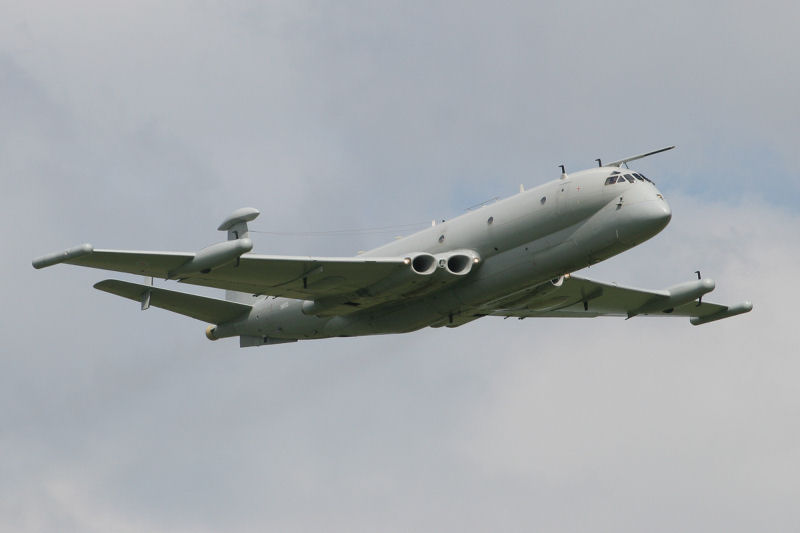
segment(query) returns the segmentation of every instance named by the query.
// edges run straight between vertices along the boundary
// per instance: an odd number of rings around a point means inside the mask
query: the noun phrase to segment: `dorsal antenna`
[[[668,147],[646,153],[633,156],[609,163],[605,166],[613,167],[621,167],[624,163],[626,167],[628,162],[640,159],[663,152],[674,149],[675,146]]]
[[[598,167],[602,167],[601,159],[599,158],[598,158],[594,160],[598,163]]]

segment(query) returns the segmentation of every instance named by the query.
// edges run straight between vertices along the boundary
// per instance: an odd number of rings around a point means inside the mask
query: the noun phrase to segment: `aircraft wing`
[[[202,253],[132,251],[95,249],[91,245],[86,244],[68,250],[41,257],[33,261],[34,268],[41,268],[60,263],[167,279],[175,279],[184,283],[257,294],[314,300],[355,292],[378,282],[409,267],[404,257],[377,258],[373,257],[301,257],[246,254],[235,257],[236,250],[228,263],[215,268],[187,268],[187,264],[203,266]],[[229,252],[224,249],[214,251],[214,259]]]
[[[274,256],[250,254],[241,257],[238,265],[231,264],[212,271],[206,274],[198,273],[179,279],[184,283],[244,292],[310,300],[316,300],[356,292],[409,267],[402,257],[392,258],[339,258]]]
[[[748,312],[752,309],[752,303],[746,302],[732,306],[697,301],[706,293],[714,289],[714,280],[707,279],[692,281],[663,290],[646,290],[595,281],[573,275],[565,278],[560,286],[553,286],[551,290],[518,299],[511,305],[490,311],[489,315],[509,317],[566,317],[589,318],[600,316],[619,316],[630,318],[637,316],[675,316],[690,317],[691,324],[698,325]]]

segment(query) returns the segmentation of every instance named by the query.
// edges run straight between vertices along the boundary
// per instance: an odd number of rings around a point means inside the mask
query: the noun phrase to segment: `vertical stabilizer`
[[[218,228],[219,231],[227,231],[227,239],[230,240],[249,238],[248,222],[253,220],[258,217],[260,213],[257,209],[249,207],[245,207],[236,210],[223,221]],[[251,305],[257,298],[250,294],[229,290],[225,290],[225,296],[226,300]]]
[[[247,238],[249,234],[247,223],[253,220],[259,216],[260,212],[254,208],[245,207],[236,210],[222,222],[218,228],[219,231],[227,231],[228,240]]]

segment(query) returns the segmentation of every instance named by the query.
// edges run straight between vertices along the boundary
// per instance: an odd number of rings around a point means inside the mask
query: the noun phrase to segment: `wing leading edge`
[[[489,311],[488,315],[520,318],[533,317],[590,318],[601,316],[619,316],[629,318],[636,316],[675,316],[688,317],[694,326],[749,312],[753,307],[750,301],[731,306],[697,301],[702,295],[713,290],[716,284],[710,279],[696,280],[658,291],[646,290],[595,281],[575,276],[568,276],[560,287],[541,296],[534,295],[529,299],[515,302],[512,307]]]

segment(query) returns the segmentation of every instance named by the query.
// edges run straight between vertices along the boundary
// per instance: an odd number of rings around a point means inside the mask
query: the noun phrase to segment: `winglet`
[[[86,255],[93,253],[93,245],[86,243],[60,252],[56,252],[39,257],[32,261],[32,266],[37,269],[48,267]]]
[[[604,166],[609,167],[619,167],[623,164],[636,160],[640,159],[663,152],[671,150],[675,148],[674,144],[673,146],[668,147],[646,153],[633,156],[609,163]]]

